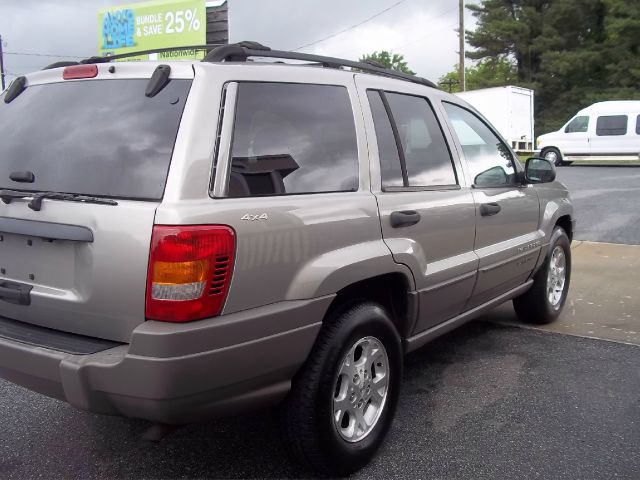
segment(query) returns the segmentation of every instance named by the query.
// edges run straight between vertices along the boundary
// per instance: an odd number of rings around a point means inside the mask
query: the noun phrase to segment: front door
[[[512,152],[482,119],[470,110],[452,103],[444,102],[444,107],[448,115],[449,122],[457,137],[458,145],[464,157],[475,203],[476,219],[475,251],[479,258],[478,278],[467,309],[480,305],[524,283],[530,275],[536,263],[542,244],[543,232],[539,230],[539,201],[536,190],[530,185],[523,185],[520,181],[519,170]]]
[[[589,115],[580,115],[573,118],[564,128],[562,136],[562,140],[558,143],[565,155],[589,155],[590,151],[590,136],[589,132],[590,128],[590,119]]]
[[[450,137],[444,133],[431,102],[424,96],[426,87],[406,88],[410,91],[402,93],[385,92],[380,88],[389,83],[380,79],[357,76],[358,89],[365,110],[372,175],[372,189],[377,197],[383,237],[396,262],[405,264],[411,268],[419,295],[419,317],[413,333],[418,333],[459,314],[470,296],[475,282],[478,260],[474,251],[475,209],[473,197],[452,157],[447,141]]]

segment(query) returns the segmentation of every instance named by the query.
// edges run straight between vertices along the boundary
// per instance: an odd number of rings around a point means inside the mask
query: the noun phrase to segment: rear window
[[[611,116],[602,116],[598,117],[596,125],[596,135],[601,136],[614,136],[625,135],[627,131],[627,115],[613,115]]]
[[[52,191],[109,197],[148,200],[158,200],[162,198],[173,148],[191,80],[172,80],[156,97],[148,98],[144,95],[148,79],[126,79],[67,82],[30,86],[9,104],[5,104],[0,95],[0,188],[35,191]],[[34,184],[18,183],[9,179],[10,174],[16,171],[32,171],[35,176]]]

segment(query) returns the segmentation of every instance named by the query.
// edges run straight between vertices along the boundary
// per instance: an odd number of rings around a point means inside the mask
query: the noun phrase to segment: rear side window
[[[589,116],[578,116],[573,119],[565,128],[565,133],[588,132]]]
[[[598,117],[596,125],[596,135],[601,136],[614,136],[625,135],[627,131],[627,115],[614,115],[612,116],[602,116]]]
[[[392,187],[424,187],[455,186],[457,182],[449,149],[431,106],[425,98],[408,95],[370,90],[367,93],[373,115],[381,166],[382,189]]]
[[[356,191],[359,184],[359,177],[356,132],[350,100],[346,87],[301,84],[266,83],[241,83],[239,87],[234,128],[229,193],[229,197],[242,197],[344,191]]]
[[[404,156],[409,186],[445,186],[457,184],[450,153],[443,134],[431,106],[426,99],[419,97],[394,93],[385,93],[398,133]]]
[[[163,195],[172,153],[191,80],[174,79],[154,98],[147,98],[144,93],[149,79],[121,79],[65,82],[30,86],[9,104],[5,104],[0,97],[0,188],[19,190],[64,192],[108,197],[159,200]],[[32,171],[36,177],[33,183],[16,183],[10,180],[10,174],[16,171]]]
[[[636,134],[640,134],[640,115],[638,115],[636,119]]]

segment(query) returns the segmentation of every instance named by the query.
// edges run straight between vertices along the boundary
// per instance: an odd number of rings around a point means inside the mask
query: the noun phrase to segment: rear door
[[[591,134],[591,155],[602,156],[637,155],[640,151],[640,144],[636,130],[636,115],[630,115],[626,114],[606,114],[594,116],[595,124]]]
[[[402,93],[389,89],[389,80],[356,75],[356,80],[364,109],[372,167],[372,188],[377,198],[383,237],[395,260],[410,267],[413,272],[419,296],[419,317],[414,333],[427,329],[460,313],[471,293],[475,280],[478,260],[472,248],[475,231],[475,214],[473,198],[448,145],[448,137],[443,130],[436,110],[426,94],[435,92],[430,88],[399,84]]]
[[[101,67],[101,74],[94,80],[62,81],[61,70],[40,73],[53,83],[32,82],[17,98],[6,104],[0,95],[0,187],[6,195],[0,205],[0,290],[0,316],[65,331],[119,341],[127,341],[133,328],[145,320],[145,292],[150,240],[156,208],[162,199],[175,140],[192,80],[187,72],[174,79],[152,99],[145,96],[145,89],[154,67],[133,67],[146,78],[126,78],[127,66],[120,67],[114,76]],[[96,204],[44,199],[39,210],[31,201],[38,193],[49,191],[88,195],[110,200],[112,204]],[[29,177],[18,172],[32,172],[34,181],[23,181]],[[12,198],[16,192],[27,198]],[[111,77],[104,81],[103,74]]]
[[[448,102],[443,102],[452,130],[455,134],[458,146],[464,157],[476,207],[476,220],[475,251],[479,258],[479,272],[472,299],[466,308],[472,308],[488,301],[525,282],[531,273],[538,257],[542,242],[543,232],[539,230],[539,201],[536,190],[530,185],[523,185],[519,180],[518,171],[522,168],[517,166],[513,153],[480,116],[463,106]]]

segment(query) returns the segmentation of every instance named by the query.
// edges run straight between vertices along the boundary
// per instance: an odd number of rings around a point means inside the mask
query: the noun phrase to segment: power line
[[[395,46],[390,50],[393,51],[398,48],[401,48],[410,44],[412,44],[418,41],[428,37],[433,33],[445,28],[449,28],[453,25],[446,25],[434,30],[429,31],[427,34],[409,41],[403,44]],[[433,22],[435,20],[455,11],[457,12],[458,8],[456,6],[455,8],[447,10],[429,19],[430,22]]]
[[[397,52],[397,50],[404,47],[415,43],[425,39],[445,29],[452,28],[458,24],[456,23],[452,24],[447,24],[435,29],[429,31],[427,34],[412,38],[412,39],[404,43],[395,45],[388,50],[392,53]],[[432,22],[437,19],[449,14],[453,12],[457,12],[457,7],[444,11],[431,18],[428,19],[428,21]],[[346,49],[342,49],[334,53],[340,55],[349,52],[353,52],[361,47],[353,46]]]
[[[325,41],[329,39],[333,38],[346,32],[356,28],[374,19],[401,4],[407,0],[400,0],[392,5],[368,18],[360,22],[335,33],[318,40],[305,44],[294,49],[291,51],[297,51],[302,49]]]
[[[75,58],[80,59],[87,58],[87,56],[65,55],[51,54],[47,54],[27,52],[4,52],[5,55],[27,56],[44,57],[50,57],[71,58]]]

